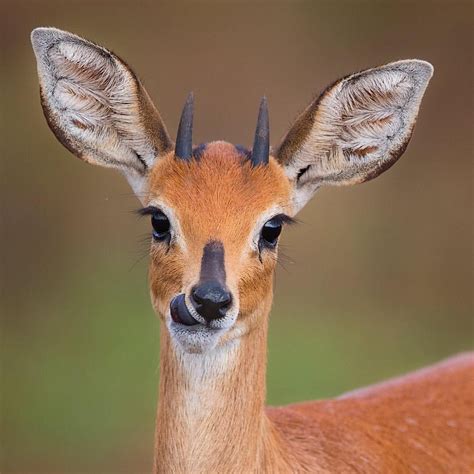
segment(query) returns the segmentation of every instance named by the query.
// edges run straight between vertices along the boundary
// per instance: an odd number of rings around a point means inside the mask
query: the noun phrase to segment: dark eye
[[[168,240],[170,236],[170,223],[168,219],[164,213],[158,210],[156,210],[151,217],[151,221],[153,229],[152,235],[155,240],[162,241]]]
[[[281,232],[282,228],[282,224],[281,219],[273,218],[266,222],[263,227],[261,233],[261,243],[267,247],[273,248],[276,246],[278,238]]]

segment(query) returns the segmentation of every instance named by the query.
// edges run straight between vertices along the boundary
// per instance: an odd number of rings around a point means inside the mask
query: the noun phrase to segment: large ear
[[[32,31],[31,39],[37,62],[43,111],[50,127],[60,142],[77,156],[87,162],[118,169],[125,175],[137,195],[142,196],[146,189],[147,173],[157,156],[165,153],[173,148],[164,123],[137,77],[123,61],[112,52],[70,33],[53,28],[38,28]]]
[[[276,157],[285,170],[294,187],[294,212],[299,211],[319,187],[325,184],[346,185],[364,182],[374,178],[393,165],[403,153],[411,137],[421,100],[433,72],[432,64],[419,60],[404,60],[351,75],[336,82],[331,86],[303,112],[286,136],[276,153]]]

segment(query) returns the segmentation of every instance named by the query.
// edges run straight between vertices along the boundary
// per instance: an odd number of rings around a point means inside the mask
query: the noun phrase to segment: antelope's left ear
[[[346,185],[360,183],[374,178],[393,165],[405,150],[411,137],[421,100],[433,72],[432,64],[419,60],[404,60],[351,75],[336,82],[331,86],[303,112],[286,136],[275,154],[294,186],[294,213],[302,208],[320,186],[325,184]]]

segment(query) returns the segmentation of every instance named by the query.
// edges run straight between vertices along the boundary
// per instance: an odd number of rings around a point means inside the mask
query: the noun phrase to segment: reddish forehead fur
[[[213,142],[208,145],[198,160],[185,161],[176,159],[171,153],[158,162],[152,171],[150,179],[150,203],[156,198],[165,201],[177,214],[184,233],[192,232],[193,238],[199,240],[217,239],[230,240],[240,240],[244,237],[242,233],[248,234],[261,213],[273,206],[278,205],[290,214],[290,185],[280,165],[271,157],[268,166],[253,167],[249,161],[243,157],[233,145],[225,142]]]

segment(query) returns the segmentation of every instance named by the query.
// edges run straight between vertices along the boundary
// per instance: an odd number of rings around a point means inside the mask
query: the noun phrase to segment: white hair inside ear
[[[394,164],[404,151],[410,139],[423,95],[433,72],[433,68],[428,62],[417,60],[405,60],[357,73],[337,81],[306,109],[284,140],[277,153],[278,158],[295,186],[294,205],[296,212],[306,203],[320,186],[325,184],[346,185],[363,182],[374,178]]]
[[[37,28],[32,33],[31,38],[36,57],[41,90],[42,105],[49,125],[59,140],[71,151],[86,162],[117,169],[125,175],[137,195],[142,196],[146,189],[148,171],[158,156],[173,148],[160,116],[137,77],[118,56],[104,48],[73,34],[53,28]]]

